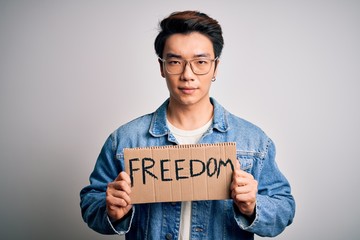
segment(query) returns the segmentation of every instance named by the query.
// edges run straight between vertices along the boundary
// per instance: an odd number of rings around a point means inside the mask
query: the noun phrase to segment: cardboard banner
[[[191,144],[168,146],[137,148],[130,148],[124,149],[125,169],[131,178],[132,186],[132,192],[130,196],[133,204],[140,203],[163,202],[189,201],[198,200],[217,200],[230,198],[230,186],[232,178],[232,173],[235,167],[236,155],[236,143],[231,142],[229,143],[203,144]]]

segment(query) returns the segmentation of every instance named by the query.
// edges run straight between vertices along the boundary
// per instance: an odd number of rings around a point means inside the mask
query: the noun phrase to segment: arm
[[[246,199],[248,201],[242,201],[241,204],[237,203],[234,198],[234,210],[235,218],[241,228],[261,236],[267,236],[272,237],[278,235],[284,230],[286,226],[290,225],[293,219],[295,212],[295,202],[291,193],[290,185],[278,168],[275,162],[275,148],[272,142],[269,139],[267,153],[264,159],[259,160],[262,161],[260,170],[256,177],[258,183],[255,204],[251,204],[254,198]],[[251,215],[252,205],[254,210]],[[247,181],[252,182],[251,177]]]
[[[80,202],[82,217],[89,227],[98,232],[104,234],[124,234],[129,230],[132,217],[135,211],[131,211],[131,199],[127,196],[130,189],[126,187],[127,180],[123,173],[118,174],[124,170],[119,160],[115,158],[116,146],[115,138],[112,134],[106,141],[98,157],[95,167],[90,177],[90,184],[81,190],[80,195],[81,202]]]

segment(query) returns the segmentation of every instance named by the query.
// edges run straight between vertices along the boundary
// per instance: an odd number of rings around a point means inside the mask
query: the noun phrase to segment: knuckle
[[[119,184],[120,189],[123,190],[127,189],[128,185],[125,181],[120,181]]]
[[[112,203],[112,196],[108,195],[107,197],[106,195],[106,202],[110,207]]]
[[[120,203],[122,207],[126,207],[128,205],[125,199],[121,199]]]

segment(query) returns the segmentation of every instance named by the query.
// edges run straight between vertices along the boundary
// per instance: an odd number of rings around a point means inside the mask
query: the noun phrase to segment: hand
[[[249,217],[251,217],[255,212],[256,199],[258,183],[257,182],[252,175],[240,169],[240,164],[237,160],[230,189],[231,191],[231,196],[235,204],[238,208],[241,213]]]
[[[106,192],[106,207],[108,215],[111,221],[115,221],[122,218],[130,211],[132,207],[131,203],[131,199],[129,195],[131,192],[131,183],[129,175],[125,172],[121,172],[113,182],[109,183]]]

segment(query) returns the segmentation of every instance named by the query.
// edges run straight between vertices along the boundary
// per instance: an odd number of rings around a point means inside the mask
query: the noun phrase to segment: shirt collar
[[[154,113],[152,118],[150,127],[149,132],[152,136],[156,137],[160,137],[165,135],[169,133],[170,131],[166,123],[166,115],[167,107],[169,103],[169,99],[167,99]],[[212,126],[212,128],[217,130],[221,132],[227,132],[229,129],[228,117],[229,113],[214,99],[210,97],[210,100],[214,107],[214,116]]]

